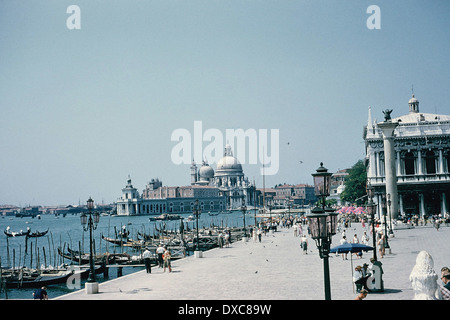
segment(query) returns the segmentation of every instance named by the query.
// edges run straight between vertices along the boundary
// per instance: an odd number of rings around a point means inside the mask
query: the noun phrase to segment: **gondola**
[[[40,237],[45,236],[48,232],[49,231],[47,228],[47,230],[43,232],[39,232],[37,231],[33,233],[30,232],[27,236],[30,237],[34,238],[35,237]]]
[[[82,255],[81,257],[81,261],[80,261],[80,257],[79,254],[78,254],[73,251],[69,249],[69,252],[67,253],[63,252],[60,248],[57,248],[58,254],[64,258],[65,258],[72,261],[79,262],[81,262],[81,264],[84,264],[89,263],[89,256],[87,255]]]
[[[26,274],[12,274],[14,275],[4,277],[6,288],[39,288],[45,286],[56,284],[66,283],[68,279],[73,273],[73,271],[62,270],[57,270],[54,272],[46,272]]]
[[[12,232],[10,231],[10,227],[7,227],[7,228],[4,232],[6,236],[11,237],[25,236],[30,234],[30,230],[29,229],[25,231],[22,230],[18,232]]]
[[[133,241],[132,239],[126,238],[114,238],[106,237],[102,234],[101,236],[103,240],[104,240],[113,244],[120,245],[124,245]]]

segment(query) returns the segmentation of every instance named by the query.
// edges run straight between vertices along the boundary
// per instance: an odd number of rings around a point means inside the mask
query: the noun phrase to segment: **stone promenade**
[[[323,262],[319,257],[315,242],[309,237],[308,254],[304,255],[300,247],[300,237],[294,237],[292,228],[279,230],[272,234],[263,235],[261,243],[252,241],[232,243],[229,248],[215,249],[203,253],[203,258],[188,257],[172,262],[172,272],[164,272],[162,268],[154,267],[151,274],[147,274],[145,270],[99,284],[99,294],[86,295],[84,289],[54,299],[57,300],[324,300]],[[432,255],[435,271],[438,275],[442,266],[450,266],[450,251],[448,247],[450,236],[450,227],[442,226],[439,231],[429,226],[419,226],[412,229],[396,230],[395,237],[389,239],[392,252],[380,260],[383,264],[385,292],[381,293],[370,293],[365,300],[411,300],[414,295],[409,279],[418,253],[424,250]],[[331,255],[330,260],[331,293],[333,300],[353,300],[356,296],[352,282],[352,268],[369,262],[373,252],[368,251],[362,258],[354,257],[344,261],[341,256]],[[363,231],[361,224],[357,223],[346,229],[347,237],[350,241],[355,233],[360,240]],[[333,239],[333,246],[338,245],[342,234],[336,234]]]

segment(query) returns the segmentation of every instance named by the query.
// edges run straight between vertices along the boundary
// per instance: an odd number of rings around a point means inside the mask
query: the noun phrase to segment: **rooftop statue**
[[[391,114],[393,110],[386,109],[385,111],[382,111],[384,115],[385,122],[390,121],[391,119]]]

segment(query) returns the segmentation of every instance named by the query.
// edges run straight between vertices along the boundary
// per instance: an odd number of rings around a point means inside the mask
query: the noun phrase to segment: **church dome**
[[[242,172],[242,167],[240,163],[237,158],[234,157],[231,150],[231,147],[228,143],[225,148],[224,155],[222,159],[218,161],[216,171],[233,171]]]
[[[201,168],[199,169],[199,173],[200,179],[206,179],[208,180],[213,178],[214,176],[214,170],[207,164],[209,163],[203,162],[203,164]]]
[[[242,167],[239,161],[235,157],[231,156],[224,156],[217,164],[217,170],[237,170],[242,171]]]

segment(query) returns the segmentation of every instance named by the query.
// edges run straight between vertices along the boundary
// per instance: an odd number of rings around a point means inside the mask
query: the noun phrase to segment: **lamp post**
[[[387,197],[387,204],[389,211],[389,235],[393,235],[392,225],[392,221],[391,206],[392,202],[391,201],[391,196],[388,192]]]
[[[84,231],[89,231],[90,239],[89,244],[90,242],[90,256],[89,254],[90,269],[88,279],[86,285],[86,290],[88,294],[94,293],[98,293],[98,284],[95,279],[95,274],[93,252],[93,232],[97,227],[99,220],[99,216],[98,212],[93,213],[94,202],[91,197],[87,201],[87,206],[89,217],[84,213],[80,215],[81,221]]]
[[[269,214],[270,220],[269,227],[269,231],[272,231],[272,212],[271,214],[272,209],[272,205],[270,204],[268,205],[269,209]]]
[[[387,214],[387,210],[386,197],[383,197],[383,201],[382,205],[383,209],[384,221],[385,232],[384,236],[385,242],[385,249],[390,249],[389,243],[388,240],[387,223],[387,218],[386,220]]]
[[[243,200],[242,203],[241,209],[243,213],[243,221],[244,233],[244,237],[247,238],[246,229],[245,216],[247,208],[245,204],[245,200]]]
[[[201,257],[201,255],[199,247],[199,229],[198,220],[201,213],[201,209],[199,209],[199,201],[198,198],[195,202],[193,213],[196,218],[196,235],[197,239],[196,248],[196,257]]]
[[[376,248],[376,239],[375,222],[375,218],[374,216],[376,208],[377,205],[373,202],[373,196],[374,196],[373,192],[373,188],[370,183],[369,181],[366,188],[369,201],[368,202],[366,207],[369,214],[371,218],[372,230],[372,235],[373,249],[374,247],[373,253],[373,257],[374,261],[377,261]]]
[[[312,175],[314,179],[315,195],[322,200],[322,205],[312,209],[312,213],[308,215],[308,222],[312,238],[315,240],[319,253],[320,258],[323,259],[324,273],[324,278],[325,300],[331,300],[331,291],[329,269],[329,255],[332,236],[336,234],[337,220],[338,215],[333,209],[325,207],[325,201],[327,196],[329,196],[329,192],[331,177],[332,173],[328,173],[327,169],[323,167],[323,163],[321,163],[319,168]]]

